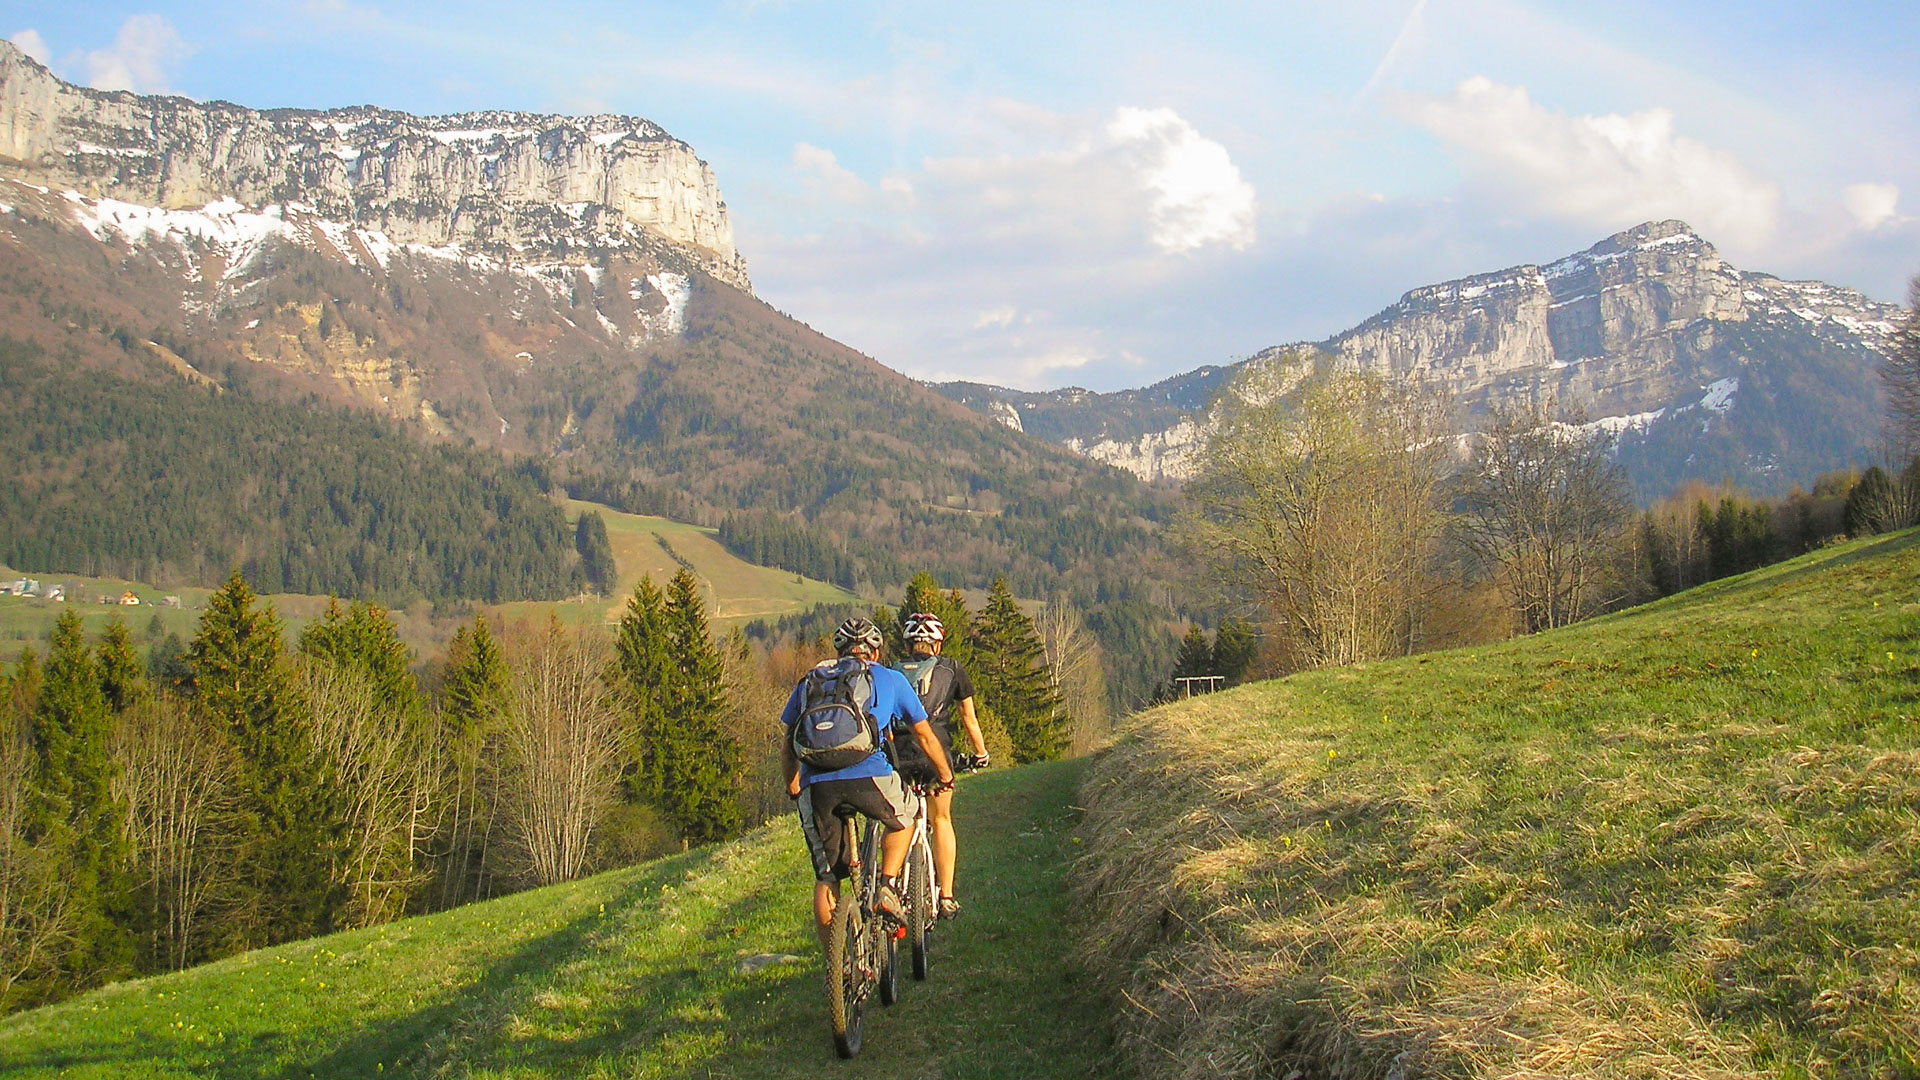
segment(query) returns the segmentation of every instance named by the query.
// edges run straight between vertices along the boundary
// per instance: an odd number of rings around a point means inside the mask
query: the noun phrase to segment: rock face
[[[229,199],[251,207],[294,206],[317,218],[377,232],[393,244],[459,245],[503,259],[552,258],[589,251],[669,245],[701,271],[746,291],[751,288],[714,175],[690,148],[645,119],[618,116],[568,117],[499,111],[424,118],[373,108],[257,111],[226,103],[95,91],[64,83],[9,43],[0,40],[0,158],[10,159],[13,171],[93,197],[173,209],[201,207]]]
[[[1592,425],[1620,436],[1620,454],[1643,497],[1653,497],[1686,479],[1731,480],[1759,492],[1777,491],[1825,470],[1871,460],[1879,411],[1876,372],[1906,311],[1847,289],[1738,270],[1681,221],[1640,224],[1567,258],[1418,288],[1364,323],[1323,342],[1270,347],[1242,363],[1265,364],[1305,346],[1331,353],[1355,368],[1396,380],[1416,380],[1450,394],[1469,424],[1492,404],[1547,399],[1583,411]],[[1203,368],[1143,390],[1097,395],[1076,388],[1039,394],[949,383],[942,391],[979,410],[996,401],[1019,410],[1027,430],[1152,480],[1183,480],[1206,431],[1205,407],[1241,366]]]

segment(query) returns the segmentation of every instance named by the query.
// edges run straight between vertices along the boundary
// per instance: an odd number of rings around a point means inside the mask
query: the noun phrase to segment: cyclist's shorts
[[[896,735],[894,740],[896,768],[907,783],[930,787],[938,780],[938,772],[934,765],[921,750],[916,739],[910,734]],[[950,768],[954,760],[953,735],[950,727],[945,723],[933,722],[931,726],[946,755]]]
[[[912,799],[895,773],[877,777],[817,782],[806,787],[797,802],[799,815],[818,882],[832,882],[850,876],[849,863],[856,850],[857,830],[848,828],[836,811],[846,808],[877,821],[890,832],[904,827],[915,811]]]

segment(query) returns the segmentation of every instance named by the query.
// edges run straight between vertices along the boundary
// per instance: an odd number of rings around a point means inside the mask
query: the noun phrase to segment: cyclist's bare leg
[[[902,828],[885,832],[882,838],[882,876],[897,878],[904,868],[906,858],[911,846],[912,830],[903,826]]]
[[[814,894],[814,912],[816,920],[816,930],[824,949],[830,937],[832,919],[836,908],[840,890],[838,883],[817,882]]]
[[[930,842],[941,896],[950,898],[954,896],[954,880],[957,857],[957,842],[951,816],[953,792],[949,790],[930,796],[928,801]]]

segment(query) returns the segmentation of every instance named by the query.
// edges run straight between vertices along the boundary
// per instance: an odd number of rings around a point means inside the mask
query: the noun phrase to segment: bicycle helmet
[[[903,638],[909,642],[943,642],[947,634],[940,619],[934,613],[918,612],[908,615],[903,621]]]
[[[833,633],[833,646],[840,655],[848,655],[855,646],[863,646],[877,652],[882,647],[883,639],[881,631],[872,621],[864,617],[856,616],[845,620]]]

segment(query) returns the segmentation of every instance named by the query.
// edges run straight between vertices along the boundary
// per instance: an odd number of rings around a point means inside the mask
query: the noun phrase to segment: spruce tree
[[[649,577],[643,576],[630,595],[616,634],[612,677],[619,693],[632,760],[625,783],[630,801],[658,804],[664,782],[660,755],[655,752],[656,731],[660,728],[679,673],[670,653],[665,597]]]
[[[116,616],[110,620],[99,645],[98,670],[102,690],[109,707],[116,715],[146,701],[152,694],[142,667],[134,651],[130,632],[124,622]]]
[[[5,684],[6,694],[4,703],[10,719],[18,726],[23,728],[29,724],[42,684],[42,675],[36,652],[29,646],[24,649],[17,661],[14,671]]]
[[[238,932],[252,944],[278,943],[326,931],[341,897],[332,875],[344,817],[340,796],[308,742],[291,683],[284,668],[279,622],[270,608],[256,609],[254,592],[238,571],[210,597],[188,654],[193,693],[205,715],[229,734],[238,753],[241,834],[237,863],[243,869]]]
[[[50,653],[32,717],[31,733],[37,753],[33,823],[37,834],[64,854],[75,924],[64,966],[73,987],[89,986],[130,972],[133,955],[133,937],[119,920],[127,914],[127,854],[124,809],[114,797],[109,706],[77,612],[62,614],[52,633]]]
[[[900,632],[906,616],[919,612],[931,613],[940,619],[947,634],[941,653],[970,672],[973,653],[971,641],[972,617],[959,590],[943,591],[931,573],[921,571],[909,582],[904,592],[902,604],[897,613],[882,608],[877,610],[875,621],[886,633],[892,655],[902,658],[912,654]]]
[[[704,599],[692,574],[683,568],[669,583],[664,613],[668,654],[677,670],[664,709],[664,722],[653,734],[661,784],[656,795],[658,806],[689,840],[710,841],[730,836],[739,828],[742,813],[735,795],[742,767],[742,753],[726,728],[727,700],[723,662],[709,632]]]
[[[588,511],[581,514],[576,523],[575,545],[581,559],[581,569],[587,583],[596,594],[610,595],[616,584],[617,568],[602,514],[595,511]]]
[[[1257,656],[1259,648],[1259,635],[1253,624],[1244,618],[1229,616],[1223,620],[1215,635],[1212,649],[1214,673],[1224,676],[1228,686],[1238,685],[1245,680]]]
[[[448,838],[441,868],[440,905],[446,907],[486,896],[490,890],[489,860],[494,816],[494,794],[485,753],[507,711],[512,679],[503,654],[484,617],[477,617],[472,627],[459,627],[449,645],[442,695],[443,738],[450,751],[451,806],[449,811]]]
[[[412,652],[402,639],[388,612],[378,605],[356,601],[343,610],[334,598],[321,619],[309,624],[300,637],[299,648],[304,655],[322,658],[366,676],[377,703],[408,723],[417,723],[422,710],[417,683],[411,671]]]
[[[1069,739],[1068,717],[1050,678],[1042,642],[1033,621],[1020,610],[1003,576],[995,580],[986,606],[973,630],[974,682],[990,708],[1007,729],[1016,762],[1023,763],[1056,759],[1065,750]]]
[[[1189,685],[1183,685],[1181,680],[1200,678],[1217,674],[1212,647],[1204,630],[1195,623],[1183,638],[1164,695],[1169,699],[1179,698],[1190,692]]]

